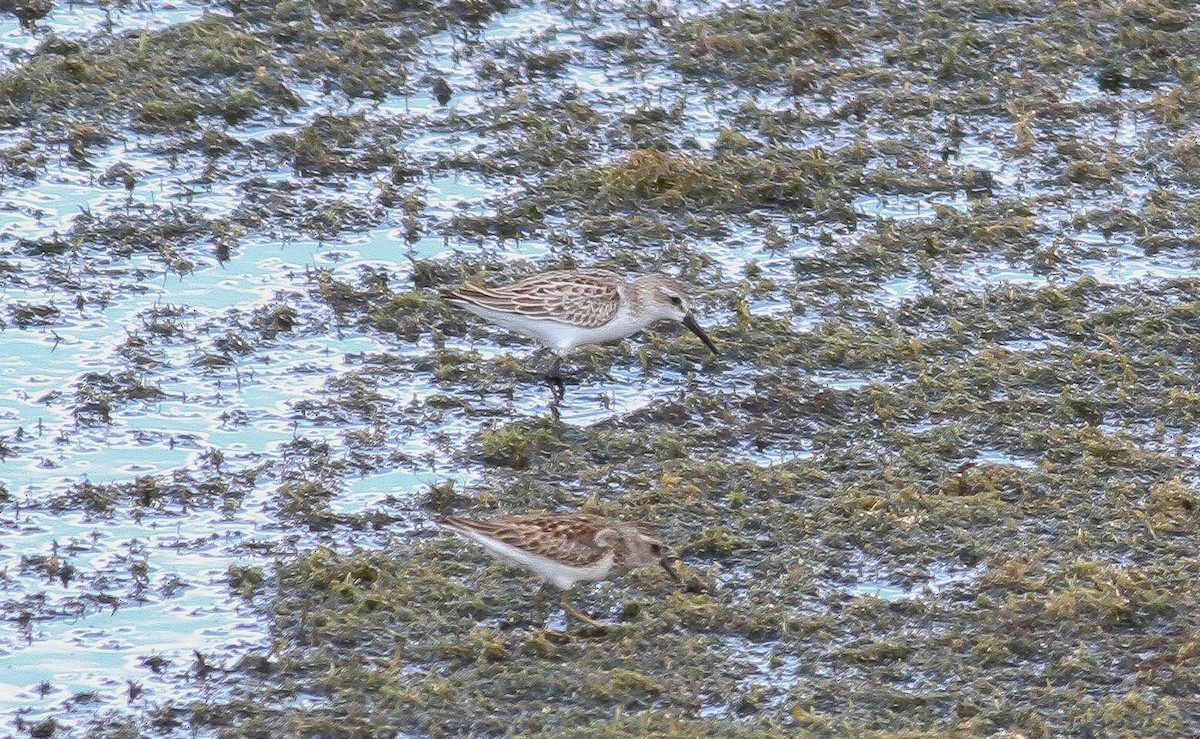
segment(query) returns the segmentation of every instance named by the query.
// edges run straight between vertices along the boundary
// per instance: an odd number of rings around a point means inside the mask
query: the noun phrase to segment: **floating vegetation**
[[[0,72],[0,185],[7,195],[0,323],[11,360],[0,378],[0,527],[0,614],[13,625],[15,731],[26,735],[461,736],[1099,735],[1196,735],[1198,473],[1200,290],[1196,252],[1200,17],[1190,5],[1156,0],[1093,2],[769,3],[715,7],[414,0],[386,5],[242,3],[137,32],[39,36]],[[572,355],[579,372],[560,399],[540,383],[532,343],[454,310],[437,291],[470,278],[502,283],[541,270],[579,267],[676,274],[690,286],[719,358],[668,326]],[[533,583],[433,529],[430,516],[566,511],[651,521],[677,556],[685,587],[648,572],[579,589],[572,601],[602,625],[530,622]],[[100,633],[111,637],[125,667],[91,682],[41,667]],[[56,4],[12,21],[41,30],[63,10]]]

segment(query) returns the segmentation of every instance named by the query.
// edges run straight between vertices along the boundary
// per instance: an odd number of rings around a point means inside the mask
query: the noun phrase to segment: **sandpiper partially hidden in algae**
[[[659,565],[678,583],[679,577],[671,565],[671,559],[657,532],[645,524],[614,521],[597,515],[575,513],[509,516],[487,521],[453,517],[435,519],[435,523],[481,545],[492,555],[502,560],[528,569],[563,591],[560,604],[566,614],[596,626],[595,621],[571,607],[567,601],[567,591],[577,582],[602,580],[644,566]],[[540,590],[534,600],[539,622],[544,622]]]
[[[494,324],[534,338],[556,355],[546,374],[551,379],[561,382],[561,365],[564,357],[576,347],[618,340],[629,336],[660,320],[668,320],[680,323],[697,335],[710,351],[717,355],[717,347],[695,320],[687,291],[679,281],[665,274],[655,273],[630,279],[603,269],[577,269],[544,272],[508,285],[491,287],[467,283],[443,292],[446,298]]]

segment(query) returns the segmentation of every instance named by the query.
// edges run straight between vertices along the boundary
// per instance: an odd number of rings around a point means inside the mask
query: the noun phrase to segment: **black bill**
[[[698,336],[710,351],[715,355],[719,354],[717,347],[695,320],[692,314],[688,313],[681,321],[684,326]]]

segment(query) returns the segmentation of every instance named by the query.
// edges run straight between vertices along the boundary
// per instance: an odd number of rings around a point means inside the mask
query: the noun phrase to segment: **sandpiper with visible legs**
[[[567,600],[567,591],[578,582],[603,580],[643,566],[659,565],[678,583],[679,577],[671,565],[671,558],[656,531],[645,524],[614,521],[598,515],[574,513],[534,515],[505,516],[492,520],[477,520],[458,517],[435,518],[435,523],[481,545],[492,555],[506,562],[526,568],[563,591],[560,604],[566,614],[586,623],[598,625],[594,620],[571,607]],[[541,602],[543,587],[534,598],[539,623],[544,623]]]
[[[576,269],[544,272],[505,286],[490,287],[466,283],[442,292],[446,299],[497,325],[533,338],[550,349],[556,356],[546,376],[561,383],[561,364],[567,354],[578,346],[615,341],[629,336],[660,320],[668,320],[680,323],[697,335],[713,355],[718,353],[717,347],[695,320],[688,293],[679,281],[665,274],[655,273],[629,279],[610,271],[599,269]]]

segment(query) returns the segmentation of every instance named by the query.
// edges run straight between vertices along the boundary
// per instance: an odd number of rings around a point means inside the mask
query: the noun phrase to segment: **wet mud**
[[[5,20],[0,78],[0,397],[0,675],[5,736],[393,737],[398,736],[1184,736],[1200,731],[1197,577],[1200,284],[1197,219],[1200,14],[1187,2],[1119,2],[529,3],[417,0],[387,4],[56,5]],[[660,325],[622,343],[577,350],[562,400],[536,377],[548,358],[527,342],[440,300],[437,290],[468,278],[502,282],[545,269],[576,267],[672,272],[694,287],[700,321],[722,350],[716,358],[689,332]],[[685,589],[651,569],[575,591],[573,603],[605,626],[534,622],[531,579],[435,529],[431,515],[573,510],[652,523],[681,558]]]

